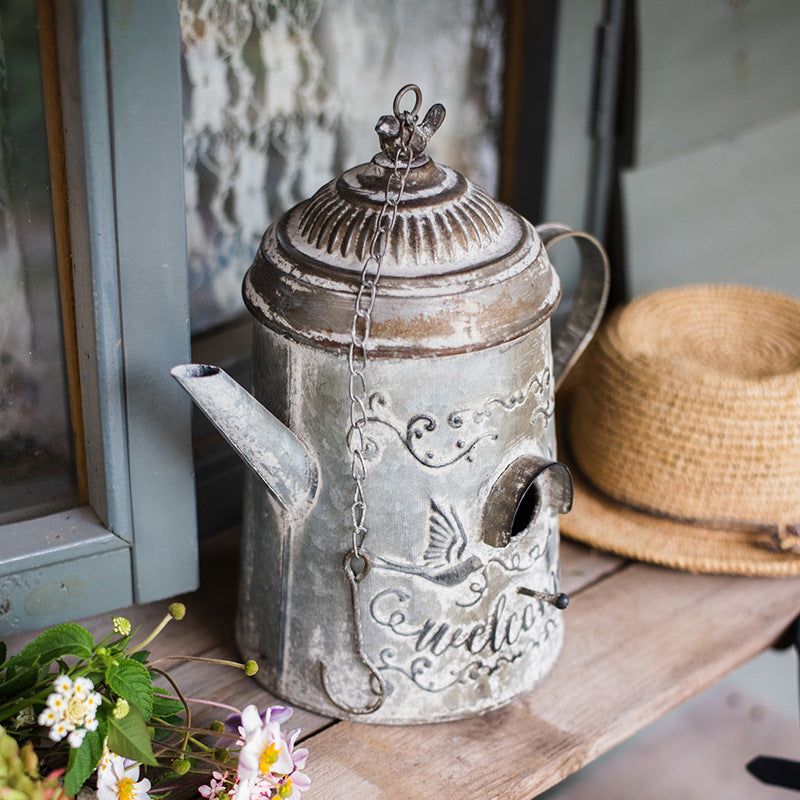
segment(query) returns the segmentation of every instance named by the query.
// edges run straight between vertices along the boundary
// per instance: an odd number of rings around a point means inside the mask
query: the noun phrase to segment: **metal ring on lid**
[[[399,119],[406,113],[410,113],[411,117],[416,117],[421,107],[422,101],[422,93],[420,88],[415,84],[407,84],[399,90],[394,100],[393,107],[393,114]],[[404,95],[412,91],[415,95],[415,104],[413,108],[410,112],[402,112],[400,109],[400,102]]]

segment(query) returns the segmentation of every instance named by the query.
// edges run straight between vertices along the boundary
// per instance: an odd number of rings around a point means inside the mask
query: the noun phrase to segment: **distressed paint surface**
[[[48,626],[107,610],[129,605],[133,600],[131,588],[131,557],[129,547],[122,545],[113,550],[91,556],[18,571],[0,577],[0,636],[17,631]]]
[[[460,356],[373,360],[369,369],[370,402],[367,459],[368,533],[363,545],[372,557],[372,570],[359,585],[358,602],[365,653],[387,684],[387,700],[377,712],[362,718],[369,722],[402,723],[456,718],[500,705],[532,686],[555,662],[563,636],[560,612],[515,592],[518,586],[555,592],[558,584],[558,525],[555,510],[543,507],[507,548],[494,548],[482,539],[483,511],[493,485],[510,464],[523,456],[555,457],[548,323],[511,343]],[[255,395],[305,442],[320,464],[320,488],[315,504],[303,519],[284,511],[255,476],[250,476],[243,539],[242,577],[237,632],[242,652],[262,663],[261,681],[289,701],[334,716],[349,716],[330,700],[320,682],[320,664],[326,663],[331,694],[356,707],[370,702],[369,674],[355,653],[352,600],[341,560],[351,547],[350,512],[352,481],[344,435],[347,428],[347,369],[345,356],[290,342],[259,325],[255,340]],[[437,561],[435,536],[452,536],[460,547],[460,559]]]

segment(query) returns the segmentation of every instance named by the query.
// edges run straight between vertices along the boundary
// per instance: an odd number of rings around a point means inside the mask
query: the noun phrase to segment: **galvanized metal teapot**
[[[533,226],[454,170],[434,163],[422,150],[445,116],[438,104],[419,122],[421,92],[409,85],[396,96],[393,113],[377,123],[382,151],[369,163],[351,169],[288,212],[266,232],[243,287],[244,301],[255,319],[252,397],[215,366],[176,366],[173,374],[253,470],[246,490],[237,638],[244,656],[260,663],[259,680],[283,699],[330,716],[384,723],[416,723],[460,718],[497,707],[530,688],[555,663],[563,637],[561,612],[568,600],[558,587],[558,514],[570,509],[573,488],[568,470],[555,460],[553,390],[593,332],[606,301],[608,264],[598,241],[560,225]],[[583,263],[578,299],[564,331],[551,352],[550,318],[560,299],[560,283],[547,257],[546,246],[566,236],[576,236]],[[402,112],[400,99],[411,91],[415,108]]]

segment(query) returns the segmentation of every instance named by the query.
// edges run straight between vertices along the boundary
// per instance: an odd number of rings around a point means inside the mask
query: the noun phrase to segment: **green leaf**
[[[108,664],[106,671],[106,682],[113,692],[138,708],[146,720],[152,715],[153,707],[153,689],[150,674],[144,665],[130,658],[119,656]]]
[[[124,718],[118,720],[111,715],[108,719],[108,746],[110,750],[119,755],[150,765],[156,766],[157,762],[153,754],[151,740],[143,716],[136,706],[132,706]]]
[[[153,699],[152,716],[163,719],[174,716],[182,716],[185,710],[183,704],[175,698],[158,695],[154,695]]]
[[[141,650],[131,654],[130,658],[134,660],[144,664],[150,656],[150,651],[145,650]]]
[[[25,691],[31,687],[37,682],[38,670],[35,665],[21,670],[18,674],[14,674],[14,677],[0,684],[0,697],[6,698]]]
[[[67,655],[71,655],[84,659],[90,659],[94,646],[94,641],[90,633],[83,627],[75,623],[61,623],[47,630],[31,642],[17,655],[8,660],[6,666],[27,666],[36,663],[48,663]]]
[[[69,796],[75,796],[79,790],[95,770],[103,753],[103,745],[106,733],[104,724],[100,723],[97,729],[86,734],[80,748],[70,748],[67,770],[64,777],[64,788]]]

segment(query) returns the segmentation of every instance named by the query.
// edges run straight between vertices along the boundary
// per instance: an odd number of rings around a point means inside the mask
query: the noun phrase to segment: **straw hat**
[[[658,292],[638,299],[615,312],[597,334],[560,397],[559,427],[564,436],[561,458],[573,469],[575,488],[574,509],[560,521],[563,533],[584,543],[628,557],[697,572],[777,576],[800,574],[800,301],[774,292],[734,286],[696,286]]]

